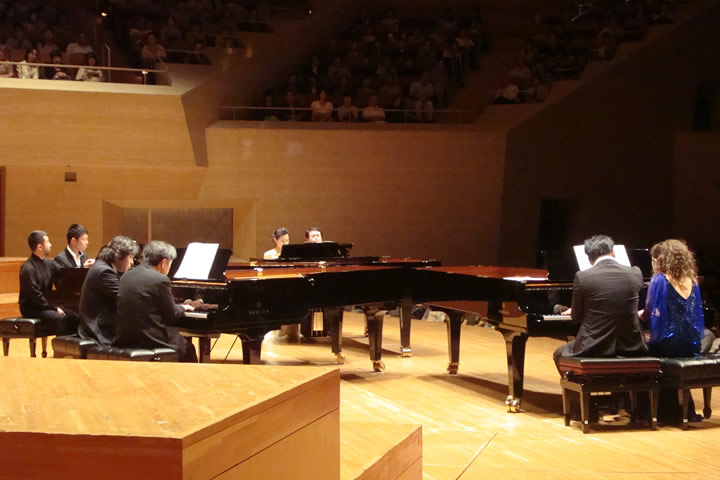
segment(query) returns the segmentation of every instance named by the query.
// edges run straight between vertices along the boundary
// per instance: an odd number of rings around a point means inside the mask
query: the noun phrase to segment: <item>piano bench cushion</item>
[[[177,351],[169,348],[157,348],[153,349],[139,348],[126,348],[98,345],[88,348],[87,355],[88,359],[112,360],[131,361],[153,361],[176,362],[180,360]]]
[[[86,358],[88,349],[99,344],[93,340],[82,338],[76,335],[69,335],[67,336],[63,336],[55,337],[52,341],[53,356],[56,358]]]
[[[0,338],[37,338],[49,336],[55,334],[55,326],[53,322],[48,322],[33,318],[11,317],[0,319]]]
[[[561,357],[558,362],[559,369],[567,375],[572,376],[638,375],[660,375],[662,371],[659,358],[649,357],[609,358],[583,357]]]
[[[709,354],[695,357],[683,358],[664,358],[660,359],[663,372],[662,383],[666,385],[679,385],[692,383],[703,384],[711,384],[720,385],[720,355],[716,354]]]

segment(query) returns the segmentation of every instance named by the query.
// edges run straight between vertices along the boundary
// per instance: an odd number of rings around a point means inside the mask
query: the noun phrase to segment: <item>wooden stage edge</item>
[[[385,317],[383,360],[387,369],[381,373],[373,372],[368,356],[367,338],[363,336],[363,318],[360,314],[346,313],[343,344],[347,362],[340,366],[340,432],[347,426],[380,425],[380,430],[359,431],[369,439],[364,443],[374,445],[383,441],[383,425],[387,432],[408,425],[422,425],[422,464],[412,464],[406,474],[421,474],[425,480],[524,479],[532,480],[578,478],[615,480],[720,479],[720,469],[711,449],[720,439],[720,419],[715,416],[686,430],[664,425],[654,432],[642,427],[593,425],[590,434],[583,435],[576,421],[566,428],[561,417],[561,392],[551,353],[562,342],[545,338],[530,338],[526,357],[524,413],[507,414],[503,404],[507,391],[507,375],[504,343],[500,334],[489,328],[462,326],[459,375],[448,375],[446,326],[440,323],[412,320],[413,357],[401,358],[397,318]],[[263,372],[259,384],[276,375],[304,375],[308,371],[325,372],[336,365],[328,341],[320,339],[312,343],[293,343],[269,334],[263,346],[264,366],[241,366],[242,354],[237,346],[229,352],[227,365],[177,365],[178,372],[185,370],[194,376],[208,368],[220,368],[227,377],[217,380],[194,405],[230,402],[235,378],[246,378],[249,371]],[[8,371],[12,357],[27,357],[27,348],[11,348],[11,359],[0,359],[0,371],[4,379],[4,399],[27,398],[32,384],[39,384],[37,395],[46,401],[57,396],[44,380],[62,359],[32,359],[47,371],[31,384]],[[360,460],[358,442],[340,433],[342,472],[364,471],[364,460],[372,458],[371,452]],[[122,392],[107,381],[111,393],[125,397],[126,408],[116,428],[133,428],[139,390]],[[223,334],[212,353],[213,362],[222,362],[235,338]],[[38,424],[47,424],[56,416],[71,420],[75,415],[72,405],[65,405],[55,413],[37,418]],[[65,376],[82,378],[88,362],[65,360],[66,364],[79,366]],[[175,387],[189,395],[194,386],[168,375]],[[69,392],[76,402],[86,403],[82,385]],[[10,463],[5,450],[0,448],[0,477]],[[97,414],[109,419],[105,405],[91,403]],[[1,414],[3,429],[20,414]],[[132,385],[142,385],[147,376],[128,375]],[[179,417],[203,415],[203,409],[187,409]],[[284,453],[273,457],[275,464],[291,462]],[[150,400],[163,403],[163,394],[152,391]],[[720,400],[716,391],[712,408],[720,413]],[[694,393],[697,409],[702,409],[702,395]],[[357,451],[346,455],[346,439]],[[309,444],[324,448],[313,434]],[[40,407],[34,403],[27,411],[34,412]],[[297,478],[298,468],[288,478]]]

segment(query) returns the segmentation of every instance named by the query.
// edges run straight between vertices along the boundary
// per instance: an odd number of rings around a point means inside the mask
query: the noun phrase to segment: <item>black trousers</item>
[[[41,321],[53,324],[55,327],[56,336],[67,335],[76,335],[79,321],[79,316],[74,311],[63,309],[64,315],[59,314],[56,310],[47,310],[35,311],[21,308],[21,313],[23,317],[40,319]]]

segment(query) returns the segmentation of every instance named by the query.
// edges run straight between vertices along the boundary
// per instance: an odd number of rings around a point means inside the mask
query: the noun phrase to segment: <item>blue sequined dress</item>
[[[666,357],[690,357],[700,353],[701,343],[704,333],[704,320],[702,303],[699,286],[695,282],[690,295],[686,300],[672,287],[664,274],[656,274],[652,279],[648,290],[643,318],[650,324],[650,340],[648,344],[651,354]]]

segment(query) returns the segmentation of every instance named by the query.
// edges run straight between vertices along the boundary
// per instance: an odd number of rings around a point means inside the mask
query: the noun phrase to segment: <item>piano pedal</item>
[[[412,355],[412,348],[410,347],[402,347],[401,350],[401,357],[411,357]]]
[[[454,363],[449,363],[447,369],[448,374],[449,374],[453,375],[458,373],[459,367],[459,365],[460,364],[452,362]]]
[[[507,408],[508,413],[521,413],[521,399],[512,396],[508,396],[506,399],[505,404]]]
[[[385,365],[383,361],[379,360],[375,361],[373,361],[373,370],[376,372],[383,372],[385,369]]]
[[[345,363],[345,355],[342,353],[337,353],[336,356],[336,361],[338,365],[344,365]]]

